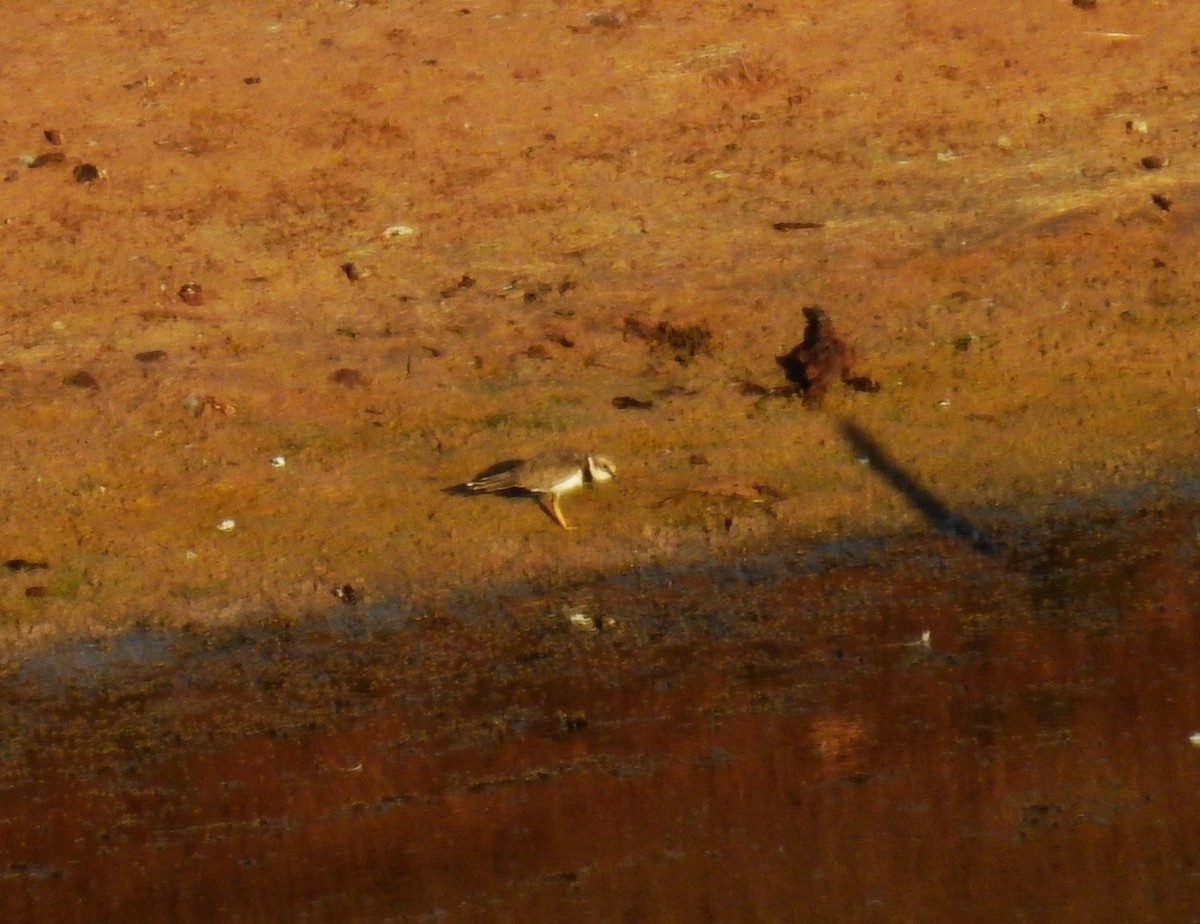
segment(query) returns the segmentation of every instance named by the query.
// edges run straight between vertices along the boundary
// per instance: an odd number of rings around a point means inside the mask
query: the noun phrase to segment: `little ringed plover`
[[[616,477],[616,468],[612,461],[602,456],[578,450],[548,450],[500,471],[484,475],[466,484],[469,489],[477,493],[494,493],[509,490],[519,490],[537,496],[540,504],[544,495],[550,498],[549,513],[563,529],[575,529],[567,524],[559,506],[559,497],[588,483],[608,481]]]

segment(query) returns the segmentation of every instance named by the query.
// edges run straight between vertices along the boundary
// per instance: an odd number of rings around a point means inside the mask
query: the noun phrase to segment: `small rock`
[[[188,395],[182,402],[183,407],[195,417],[199,417],[207,407],[226,416],[232,416],[236,414],[236,409],[231,405],[221,401],[211,395],[198,395],[193,393]]]
[[[236,520],[232,518],[226,518],[217,523],[217,530],[223,532],[232,532],[237,526]]]
[[[190,283],[182,286],[178,291],[178,295],[181,301],[190,306],[197,307],[204,304],[204,296],[202,286],[194,283]]]

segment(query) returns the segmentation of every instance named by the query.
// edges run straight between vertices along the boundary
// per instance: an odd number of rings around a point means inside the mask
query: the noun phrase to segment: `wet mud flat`
[[[1200,727],[1197,627],[1200,574],[1200,504],[1141,499],[1095,515],[1063,517],[1035,528],[981,518],[992,544],[984,551],[961,536],[914,536],[782,549],[731,565],[618,575],[533,596],[503,592],[434,609],[406,603],[350,607],[302,622],[184,631],[139,628],[101,641],[70,641],[10,665],[1,681],[4,733],[0,761],[0,919],[15,921],[640,921],[1195,920],[1200,907],[1199,750],[1189,739]]]

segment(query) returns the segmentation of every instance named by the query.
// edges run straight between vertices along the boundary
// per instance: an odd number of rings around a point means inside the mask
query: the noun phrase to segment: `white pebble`
[[[237,524],[233,518],[226,518],[219,522],[216,528],[220,531],[225,532],[231,532],[236,528]]]

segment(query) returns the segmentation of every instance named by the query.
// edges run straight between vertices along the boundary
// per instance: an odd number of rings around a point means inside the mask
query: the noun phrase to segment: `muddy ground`
[[[1199,11],[1186,3],[1029,0],[988,9],[947,0],[784,3],[345,2],[89,4],[44,0],[0,12],[0,78],[4,83],[0,331],[0,618],[11,703],[9,759],[39,760],[38,702],[82,682],[83,697],[53,714],[119,708],[86,692],[143,689],[145,664],[185,671],[168,698],[186,712],[212,694],[233,741],[277,729],[260,702],[233,706],[162,648],[207,651],[234,671],[241,644],[279,646],[280,662],[331,680],[280,688],[358,713],[379,694],[339,647],[415,624],[428,627],[426,662],[388,661],[386,700],[403,702],[460,654],[474,676],[528,646],[514,611],[569,616],[581,586],[618,581],[649,595],[756,556],[860,548],[859,543],[969,522],[1004,535],[1046,518],[1112,507],[1113,499],[1194,493],[1200,412]],[[617,460],[619,480],[566,498],[567,533],[527,498],[467,497],[451,489],[494,462],[560,446],[596,447]],[[822,305],[879,390],[833,387],[819,407],[787,394],[778,358],[802,340],[808,305]],[[148,711],[145,726],[105,747],[172,746]],[[22,885],[63,868],[14,858]],[[688,634],[676,664],[684,685],[701,638]],[[491,701],[447,722],[492,721]],[[89,754],[89,722],[79,723],[73,751]],[[931,521],[926,500],[963,519]],[[582,677],[569,663],[550,685]]]
[[[105,643],[65,640],[0,681],[0,918],[23,922],[234,921],[426,922],[593,921],[1060,921],[1076,924],[1193,920],[1200,900],[1197,764],[1200,760],[1199,507],[1140,503],[1114,513],[992,533],[1002,550],[986,555],[955,539],[851,543],[644,581],[608,580],[546,598],[512,597],[449,613],[370,612],[287,627],[133,630]]]

